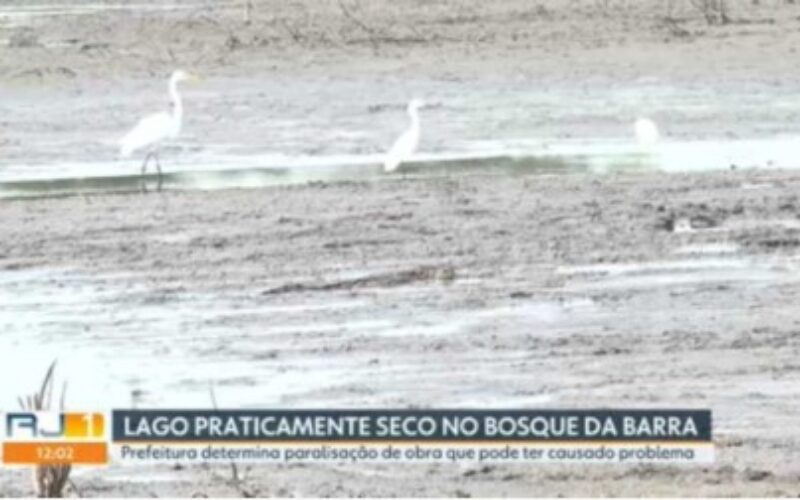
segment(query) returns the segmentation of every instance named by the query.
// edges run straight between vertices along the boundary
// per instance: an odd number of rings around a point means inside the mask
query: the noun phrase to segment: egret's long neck
[[[177,88],[178,80],[172,79],[169,84],[169,91],[172,101],[173,106],[172,113],[172,117],[175,122],[180,123],[182,119],[183,113],[183,109],[182,100]]]
[[[411,127],[410,127],[412,131],[419,131],[420,127],[420,119],[418,110],[415,106],[408,109],[408,113],[410,117],[411,121]]]

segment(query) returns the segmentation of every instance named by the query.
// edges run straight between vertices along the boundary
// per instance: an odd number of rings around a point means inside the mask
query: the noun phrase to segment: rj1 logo
[[[99,413],[66,413],[19,412],[5,414],[5,439],[10,440],[81,440],[103,438],[105,434],[105,422],[104,415]]]

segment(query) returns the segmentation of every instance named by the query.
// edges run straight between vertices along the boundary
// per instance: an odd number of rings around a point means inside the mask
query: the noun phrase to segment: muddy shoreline
[[[233,406],[266,404],[297,407],[313,400],[324,406],[452,406],[476,404],[559,406],[707,407],[714,409],[718,461],[701,469],[662,467],[565,468],[500,466],[476,473],[447,466],[405,467],[402,482],[383,481],[399,474],[378,466],[358,473],[334,467],[256,467],[243,485],[226,484],[224,468],[158,469],[170,479],[156,487],[112,479],[114,475],[90,471],[76,478],[86,492],[110,494],[235,494],[240,486],[268,494],[317,495],[468,494],[656,494],[660,493],[792,495],[796,486],[797,439],[791,423],[800,406],[794,383],[800,319],[796,309],[799,288],[797,249],[800,236],[800,179],[789,172],[732,172],[721,174],[686,175],[469,177],[461,179],[336,184],[217,192],[212,198],[201,192],[11,201],[2,203],[3,218],[20,224],[4,227],[0,251],[4,272],[67,267],[93,277],[97,288],[144,291],[105,299],[108,310],[124,310],[131,298],[175,308],[200,291],[263,306],[361,302],[357,308],[308,309],[299,317],[284,319],[269,310],[219,313],[193,325],[184,346],[143,339],[130,356],[156,351],[166,363],[191,359],[194,367],[247,366],[243,379],[233,372],[215,380]],[[153,378],[114,387],[118,391],[140,389],[143,405],[166,406],[181,394],[202,402],[207,388],[188,379],[157,383],[172,373],[156,367]],[[278,383],[298,375],[313,377],[339,365],[343,375],[299,389]],[[62,330],[74,340],[49,338],[56,345],[82,344],[73,327]],[[90,336],[111,354],[118,341],[102,334]],[[236,332],[235,341],[212,337],[219,325]],[[99,368],[128,381],[118,362]],[[4,472],[7,493],[24,492]],[[402,486],[412,476],[420,489],[410,492]],[[380,319],[387,323],[364,326],[363,321]],[[314,480],[295,483],[313,471]],[[183,484],[187,477],[206,486]],[[325,360],[315,369],[308,361]]]
[[[118,161],[117,140],[144,114],[167,106],[166,78],[176,66],[200,72],[205,81],[185,88],[186,121],[184,133],[167,162],[196,161],[219,156],[381,154],[404,126],[403,105],[413,96],[425,97],[435,106],[424,113],[423,152],[462,151],[482,147],[486,141],[590,139],[629,139],[631,121],[640,114],[658,120],[666,137],[681,140],[723,140],[800,135],[795,59],[797,6],[746,8],[737,13],[736,22],[725,26],[708,26],[688,4],[676,10],[673,21],[665,21],[661,2],[609,3],[609,8],[550,0],[532,9],[526,1],[514,0],[498,5],[470,5],[454,0],[427,7],[352,3],[348,16],[339,2],[295,2],[288,6],[265,0],[259,4],[250,24],[244,23],[238,0],[202,6],[180,1],[170,10],[145,1],[141,6],[84,13],[74,6],[71,15],[7,16],[0,25],[0,78],[0,139],[3,145],[0,168],[88,162],[113,175],[135,174],[139,163]],[[357,25],[356,19],[373,28],[372,33]]]

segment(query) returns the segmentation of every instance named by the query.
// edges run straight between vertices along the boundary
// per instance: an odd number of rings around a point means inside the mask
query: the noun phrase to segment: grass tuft
[[[72,467],[68,464],[46,464],[36,466],[33,471],[33,484],[38,498],[58,498],[63,497],[65,487],[69,482],[69,475]],[[49,367],[43,380],[38,392],[18,398],[19,404],[25,411],[36,412],[46,412],[52,410],[52,400],[54,383],[54,372],[56,364],[55,359]],[[64,407],[66,391],[66,381],[62,387],[61,395],[59,399],[59,410],[63,411]]]

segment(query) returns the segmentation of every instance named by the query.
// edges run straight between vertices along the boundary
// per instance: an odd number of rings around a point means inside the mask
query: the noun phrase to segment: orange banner
[[[107,443],[76,443],[54,442],[14,442],[10,443],[3,443],[3,463],[9,465],[41,465],[46,464],[103,465],[108,463],[108,454]]]

